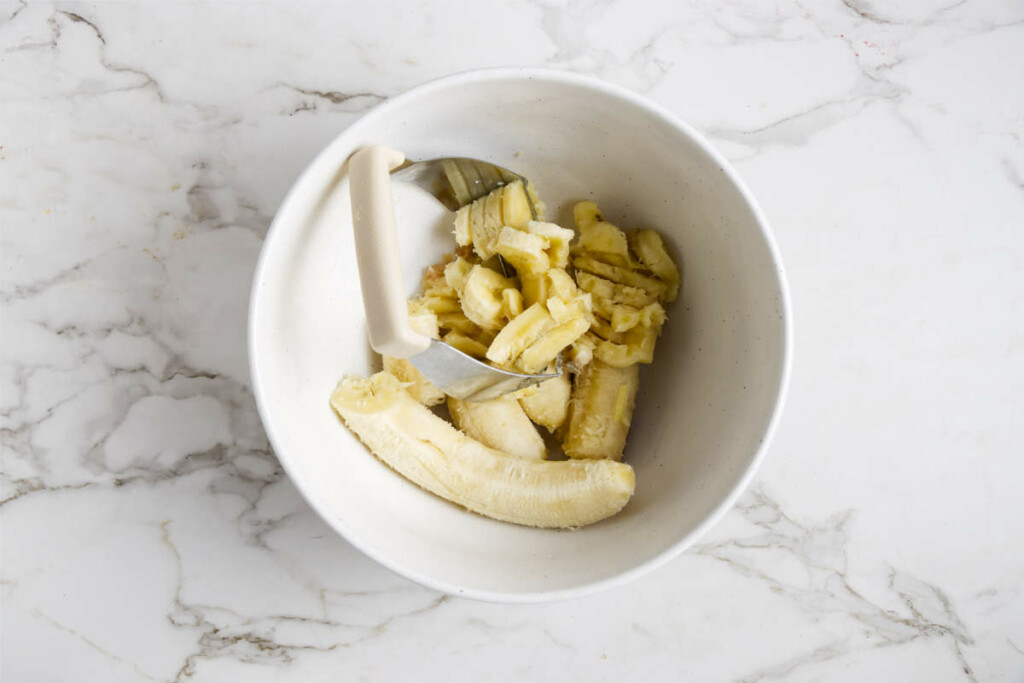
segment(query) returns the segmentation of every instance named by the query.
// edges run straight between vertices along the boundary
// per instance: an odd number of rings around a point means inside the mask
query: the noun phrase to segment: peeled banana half
[[[631,466],[610,460],[575,460],[554,462],[513,457],[488,447],[462,433],[412,398],[397,379],[384,371],[367,378],[344,378],[331,396],[331,405],[344,422],[379,459],[420,487],[479,514],[502,521],[542,528],[575,528],[596,522],[616,514],[624,507],[634,492],[635,478]]]

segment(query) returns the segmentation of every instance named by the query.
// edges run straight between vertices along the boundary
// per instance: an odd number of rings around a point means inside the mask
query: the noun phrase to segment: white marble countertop
[[[45,681],[665,680],[722,681],[1022,681],[1024,676],[1024,5],[1016,0],[701,2],[532,0],[528,2],[265,4],[0,2],[0,294],[3,469],[0,678],[6,683]],[[699,128],[733,161],[764,206],[786,261],[795,307],[795,367],[788,406],[765,466],[739,505],[698,546],[647,577],[605,594],[552,605],[502,606],[447,598],[388,573],[337,537],[302,501],[269,450],[249,392],[245,345],[246,298],[260,242],[289,184],[317,151],[367,108],[424,80],[468,67],[542,64],[595,74],[649,96]]]

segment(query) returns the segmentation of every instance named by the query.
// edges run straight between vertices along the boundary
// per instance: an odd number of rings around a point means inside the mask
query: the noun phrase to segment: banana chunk
[[[660,236],[656,231],[647,229],[631,231],[628,237],[624,231],[605,221],[594,202],[580,202],[574,208],[574,217],[580,232],[579,239],[572,249],[574,266],[580,271],[629,287],[642,289],[656,297],[660,303],[669,303],[677,298],[681,279],[678,267],[669,254]],[[602,297],[611,298],[607,285],[591,281],[591,285],[600,285]],[[615,301],[639,308],[651,301],[640,304],[634,301]],[[581,281],[579,286],[590,289]]]
[[[547,252],[551,268],[564,268],[568,265],[570,250],[570,244],[575,236],[572,230],[560,227],[556,224],[540,221],[531,221],[526,224],[525,231],[531,234],[543,237],[548,243]]]
[[[629,246],[625,233],[616,226],[605,221],[595,202],[585,201],[574,205],[574,218],[580,233],[579,239],[573,249],[573,253],[588,254],[603,262],[618,266],[629,266],[632,261],[629,252]]]
[[[602,299],[610,303],[626,305],[641,308],[657,301],[656,296],[643,289],[620,284],[604,278],[582,271],[576,271],[576,280],[580,289],[591,294],[595,301]]]
[[[455,214],[453,230],[455,241],[460,246],[467,246],[472,244],[472,234],[470,213],[471,209],[469,205],[465,205],[458,209]]]
[[[529,419],[553,433],[565,422],[572,388],[568,373],[563,371],[559,376],[548,380],[522,391],[519,395],[518,400]],[[547,372],[554,372],[556,368],[552,365],[547,368]]]
[[[538,303],[543,303],[549,298],[548,291],[548,279],[547,274],[532,275],[527,273],[520,275],[524,305],[528,307]]]
[[[596,222],[580,228],[580,237],[574,249],[579,253],[586,253],[605,263],[617,266],[629,266],[631,261],[627,239],[625,233],[617,227],[609,223],[603,222]]]
[[[532,218],[530,203],[523,181],[519,180],[502,187],[502,217],[503,225],[519,228],[526,225]]]
[[[638,365],[615,367],[596,359],[586,366],[577,377],[570,405],[569,427],[562,445],[565,453],[572,458],[621,460],[632,418],[639,377]]]
[[[635,230],[630,236],[630,244],[642,264],[656,276],[672,286],[678,286],[680,282],[680,273],[678,267],[667,251],[660,235],[653,229]]]
[[[457,331],[453,330],[448,332],[442,337],[442,341],[462,352],[479,359],[484,359],[488,347],[484,344],[476,339],[467,336]]]
[[[487,267],[477,264],[472,267],[465,279],[461,295],[462,309],[467,318],[485,330],[498,330],[504,326],[505,321],[502,291],[513,286],[511,281]]]
[[[553,297],[557,297],[567,301],[572,299],[578,294],[578,287],[569,274],[563,269],[552,269],[546,273],[548,298]]]
[[[588,332],[580,337],[571,345],[566,354],[566,367],[574,373],[578,373],[592,361],[595,349],[597,345],[601,340],[592,332]]]
[[[555,326],[524,350],[517,364],[524,373],[533,374],[538,373],[556,358],[560,352],[589,330],[591,324],[584,318],[575,318]]]
[[[424,295],[410,300],[410,304],[419,304],[435,314],[436,321],[436,314],[457,312],[461,311],[461,305],[456,297],[432,295]]]
[[[343,421],[378,458],[411,481],[426,490],[479,514],[503,521],[542,528],[575,528],[596,522],[618,513],[632,497],[635,485],[634,471],[628,465],[608,460],[548,462],[511,457],[471,439],[437,416],[406,393],[397,379],[386,373],[378,373],[369,378],[344,378],[331,396],[331,405]]]
[[[552,297],[547,300],[546,305],[548,310],[556,324],[562,324],[574,320],[580,319],[589,320],[591,313],[591,301],[589,295],[584,295],[575,297],[567,301],[557,297]]]
[[[502,329],[496,336],[487,351],[486,358],[497,365],[506,365],[517,358],[522,352],[544,334],[554,323],[546,308],[541,303],[535,303],[529,307]]]
[[[384,371],[395,377],[415,400],[427,406],[434,406],[444,402],[445,394],[439,389],[427,380],[425,376],[407,359],[388,356],[383,356],[382,361]]]
[[[498,242],[502,228],[509,227],[524,230],[533,217],[530,208],[531,196],[522,181],[518,180],[501,187],[461,208],[455,213],[454,230],[456,242],[461,246],[472,245],[473,249],[481,260],[486,261],[498,253]],[[472,195],[474,183],[481,185],[479,178],[469,178],[475,173],[479,173],[479,169],[470,170],[463,168],[463,172],[467,174],[466,183]]]
[[[506,226],[501,229],[494,247],[496,253],[512,265],[520,276],[525,274],[536,275],[546,272],[551,266],[547,250],[550,244],[545,237]]]
[[[667,283],[657,279],[632,270],[628,267],[613,265],[600,261],[589,255],[583,255],[573,258],[573,264],[577,270],[592,274],[622,285],[644,290],[663,302],[670,302],[674,300],[677,290],[672,289]]]
[[[524,299],[519,289],[509,288],[502,291],[503,307],[504,315],[510,320],[522,313],[524,309]]]
[[[499,230],[504,224],[502,216],[502,191],[500,189],[492,192],[484,198],[480,200],[484,202],[485,223],[493,228]]]
[[[507,395],[490,401],[468,402],[448,397],[447,404],[456,427],[468,436],[489,447],[515,457],[533,460],[544,460],[546,455],[546,448],[543,439],[515,397]]]
[[[456,297],[461,296],[464,289],[466,280],[475,265],[466,259],[459,257],[445,265],[443,269],[443,276],[446,283],[450,289],[454,292]]]
[[[411,327],[418,332],[432,338],[437,339],[439,336],[439,324],[436,312],[429,307],[424,300],[417,299],[413,299],[407,302],[407,308],[409,316],[409,322]]]
[[[577,203],[574,207],[573,211],[575,223],[580,230],[586,229],[599,222],[604,222],[604,218],[596,203],[592,201],[583,201]]]
[[[597,344],[594,354],[597,359],[608,365],[622,368],[638,363],[652,364],[657,338],[661,329],[660,325],[654,326],[637,326],[620,335],[614,333],[611,340],[603,340]]]
[[[481,329],[478,325],[471,320],[461,311],[437,314],[439,329],[443,332],[453,330],[476,339]]]
[[[609,321],[614,332],[625,332],[638,325],[654,326],[663,324],[666,318],[665,310],[659,303],[655,302],[641,308],[637,308],[629,305],[611,302],[601,297],[593,297],[592,302],[593,311]]]

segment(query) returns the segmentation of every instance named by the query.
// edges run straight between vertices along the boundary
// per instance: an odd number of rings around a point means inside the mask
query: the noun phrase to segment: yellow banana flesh
[[[606,263],[619,266],[629,266],[631,262],[626,235],[618,228],[610,223],[602,222],[597,222],[580,229],[579,239],[575,247],[576,251],[589,254]]]
[[[604,222],[604,218],[595,202],[591,201],[584,201],[576,203],[573,210],[575,224],[581,231],[590,227],[595,223]]]
[[[538,303],[544,303],[548,298],[548,279],[546,274],[538,275],[523,274],[521,276],[524,305],[528,307]]]
[[[547,251],[549,244],[548,240],[541,236],[506,226],[501,229],[494,247],[496,253],[513,266],[520,275],[529,275],[542,274],[550,268],[550,261]]]
[[[462,309],[467,318],[483,329],[492,330],[501,329],[505,323],[502,292],[512,286],[512,282],[498,273],[484,266],[477,264],[472,267],[465,279],[461,295]]]
[[[577,376],[570,405],[569,424],[562,446],[565,453],[572,458],[621,460],[631,422],[639,378],[638,365],[634,364],[622,368],[609,365],[595,358]]]
[[[542,304],[536,303],[529,307],[500,330],[488,349],[486,356],[488,360],[499,365],[505,365],[516,359],[521,353],[554,324],[546,308]]]
[[[576,271],[576,280],[580,289],[591,294],[595,300],[599,298],[615,304],[621,304],[641,308],[657,301],[656,295],[642,289],[616,283],[601,277],[582,271]]]
[[[456,242],[461,246],[471,245],[479,258],[485,262],[497,253],[498,241],[502,228],[506,226],[523,230],[532,219],[527,195],[529,190],[524,187],[523,182],[517,180],[494,190],[489,194],[461,207],[455,214],[454,231]],[[467,177],[466,182],[471,191],[474,180]]]
[[[555,224],[539,221],[529,221],[525,228],[526,232],[542,237],[548,242],[547,253],[549,260],[549,268],[564,268],[568,265],[570,250],[570,244],[575,235],[572,230],[563,228]]]
[[[589,329],[590,323],[584,318],[575,318],[561,324],[557,325],[546,332],[536,341],[524,350],[517,364],[524,373],[533,374],[538,373],[552,362],[563,349],[571,344]]]
[[[578,373],[592,361],[595,348],[600,341],[592,332],[587,332],[576,340],[570,347],[567,352],[565,358],[568,369],[574,373]]]
[[[470,356],[480,359],[484,359],[488,348],[486,345],[474,338],[465,335],[455,330],[451,330],[442,337],[442,341]]]
[[[599,276],[616,283],[643,290],[655,296],[658,300],[668,302],[674,300],[673,292],[669,285],[655,278],[647,276],[623,266],[613,265],[599,261],[590,255],[583,255],[573,258],[573,264],[576,269]]]
[[[678,285],[680,281],[680,273],[678,267],[667,251],[660,235],[655,230],[646,229],[634,231],[630,236],[630,243],[640,262],[657,277],[672,285]]]
[[[502,188],[502,213],[503,225],[519,228],[527,224],[532,218],[526,192],[522,181],[515,181]]]
[[[524,302],[522,294],[518,289],[512,288],[506,288],[502,293],[504,315],[510,320],[522,313],[524,309]]]
[[[595,357],[607,364],[622,367],[636,363],[653,363],[653,355],[664,317],[659,319],[652,316],[646,324],[639,324],[623,332],[614,331],[611,324],[606,322],[601,318],[596,319],[597,324],[593,326],[594,333],[603,340],[595,346]]]
[[[632,496],[635,485],[634,471],[627,465],[609,460],[548,462],[512,457],[484,445],[460,432],[403,391],[398,380],[386,373],[378,373],[370,378],[344,378],[331,397],[331,405],[344,422],[379,459],[420,487],[479,514],[503,521],[543,528],[575,528],[596,522],[618,513]]]
[[[563,371],[559,376],[540,383],[523,391],[518,398],[519,403],[528,417],[535,423],[544,427],[550,432],[555,432],[565,421],[567,414],[572,387],[568,372]],[[554,365],[548,367],[547,372],[555,372]]]
[[[681,274],[657,232],[650,230],[623,231],[606,221],[594,202],[580,202],[573,212],[581,236],[573,245],[574,231],[532,218],[530,200],[542,217],[543,207],[532,188],[517,179],[483,197],[480,189],[497,181],[486,167],[460,169],[452,177],[452,190],[466,205],[455,214],[454,227],[458,255],[425,270],[422,295],[409,301],[410,321],[415,328],[470,355],[525,372],[554,371],[553,360],[562,351],[565,364],[561,376],[506,397],[476,404],[448,398],[449,413],[457,429],[428,410],[446,399],[408,360],[385,357],[385,371],[366,379],[347,378],[340,383],[331,400],[336,412],[378,458],[423,488],[493,519],[541,527],[577,527],[618,513],[633,493],[633,470],[620,462],[630,427],[638,388],[638,363],[650,363],[665,315],[664,304],[677,297]],[[544,442],[535,424],[558,433],[570,461],[547,462]],[[497,256],[516,269],[515,277],[502,277]],[[572,260],[574,275],[565,270]]]
[[[448,408],[456,427],[468,436],[491,448],[516,457],[535,460],[543,460],[546,455],[546,448],[542,438],[522,407],[514,396],[507,395],[493,400],[478,402],[466,402],[451,397],[447,397]]]
[[[445,399],[445,394],[426,379],[407,359],[388,356],[383,356],[382,361],[384,371],[391,374],[401,382],[408,393],[418,402],[428,406],[440,405]]]

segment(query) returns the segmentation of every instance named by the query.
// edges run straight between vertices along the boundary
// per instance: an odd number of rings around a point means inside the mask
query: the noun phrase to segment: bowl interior
[[[638,573],[688,545],[740,491],[769,430],[784,379],[786,334],[783,285],[769,241],[752,205],[719,161],[677,124],[635,98],[587,80],[552,74],[502,72],[450,79],[419,88],[378,108],[348,129],[311,165],[281,208],[264,249],[255,284],[251,326],[251,360],[260,410],[280,459],[313,506],[350,541],[392,569],[445,591],[486,598],[522,600],[562,597]],[[673,305],[652,366],[645,367],[626,459],[636,469],[637,493],[621,514],[600,524],[570,532],[522,528],[481,518],[420,490],[374,458],[332,413],[327,399],[341,375],[373,373],[380,365],[367,344],[355,259],[344,161],[358,146],[381,141],[415,158],[460,155],[490,160],[529,176],[548,205],[548,216],[570,226],[572,203],[589,197],[598,201],[609,220],[623,226],[659,229],[684,267],[682,297]],[[409,192],[398,191],[396,198],[408,289],[417,289],[419,271],[451,243],[443,210]]]

